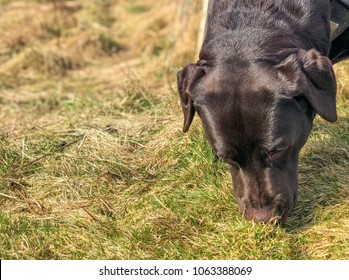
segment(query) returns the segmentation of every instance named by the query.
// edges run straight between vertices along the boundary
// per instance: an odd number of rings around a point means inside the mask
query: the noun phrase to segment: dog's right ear
[[[195,113],[195,109],[193,99],[195,92],[196,87],[199,81],[205,74],[205,70],[201,67],[196,64],[189,64],[177,73],[177,82],[181,105],[183,112],[184,116],[184,120],[183,131],[185,134],[188,130],[193,120]]]

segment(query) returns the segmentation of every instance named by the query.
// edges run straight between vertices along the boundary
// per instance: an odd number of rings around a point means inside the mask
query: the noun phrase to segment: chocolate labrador
[[[205,133],[213,149],[215,155],[227,163],[233,181],[234,191],[240,209],[247,219],[265,223],[274,220],[283,221],[288,217],[295,204],[298,188],[298,160],[300,151],[309,136],[316,113],[329,122],[337,121],[336,106],[336,81],[330,58],[337,62],[349,55],[348,31],[337,38],[338,42],[330,52],[331,40],[330,19],[331,11],[331,0],[211,0],[209,5],[205,39],[197,63],[188,65],[178,72],[178,86],[181,104],[184,115],[184,132],[188,131],[196,111],[202,122]]]

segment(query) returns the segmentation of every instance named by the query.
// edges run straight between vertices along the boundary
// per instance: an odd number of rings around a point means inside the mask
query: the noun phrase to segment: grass
[[[210,148],[196,118],[189,134],[181,134],[182,118],[175,88],[175,73],[184,64],[194,60],[196,34],[201,8],[199,3],[163,0],[133,1],[109,0],[98,6],[96,1],[0,1],[2,12],[0,26],[11,26],[0,42],[0,259],[349,259],[349,103],[348,61],[336,66],[338,81],[338,105],[339,121],[331,125],[317,117],[313,132],[301,155],[300,164],[300,189],[297,207],[286,223],[280,226],[254,224],[243,219],[234,199],[229,175],[223,163],[214,164]],[[36,16],[28,23],[28,18],[34,11]],[[55,17],[47,17],[48,12]]]

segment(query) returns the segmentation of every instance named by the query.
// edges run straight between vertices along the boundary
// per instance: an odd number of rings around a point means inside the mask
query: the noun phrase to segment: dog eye
[[[288,147],[285,148],[272,150],[272,151],[267,152],[268,156],[268,159],[272,161],[275,161],[281,158],[285,153],[288,149]]]

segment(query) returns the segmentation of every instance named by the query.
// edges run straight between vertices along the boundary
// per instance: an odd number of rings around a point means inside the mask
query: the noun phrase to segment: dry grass
[[[314,131],[301,156],[299,202],[292,217],[283,226],[259,225],[245,221],[239,212],[232,194],[230,179],[224,164],[213,165],[211,151],[205,139],[198,120],[194,121],[193,129],[186,136],[181,133],[182,118],[175,90],[175,74],[179,67],[194,60],[196,34],[199,23],[200,1],[140,0],[71,1],[55,0],[10,1],[0,0],[0,120],[0,259],[348,259],[349,159],[349,93],[348,62],[337,66],[339,122],[331,125],[317,118]]]

